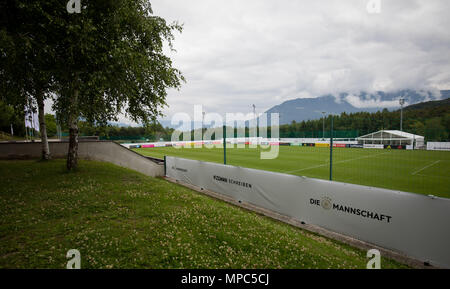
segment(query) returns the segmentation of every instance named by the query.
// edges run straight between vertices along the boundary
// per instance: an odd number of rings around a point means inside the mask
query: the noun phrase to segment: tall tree
[[[108,121],[116,120],[119,113],[123,112],[134,121],[148,124],[161,114],[161,109],[166,103],[167,88],[178,88],[184,79],[180,71],[172,67],[172,61],[163,53],[164,43],[168,43],[168,47],[172,49],[173,31],[181,31],[182,27],[176,23],[167,24],[165,20],[153,15],[150,4],[143,0],[99,0],[95,1],[83,1],[84,9],[78,14],[69,14],[64,10],[56,10],[51,7],[44,11],[52,20],[52,24],[49,28],[52,46],[56,47],[55,66],[60,73],[55,78],[59,85],[58,94],[54,106],[59,116],[64,117],[69,127],[69,148],[66,168],[70,170],[77,167],[78,133],[78,119],[82,117],[92,123],[104,124]]]
[[[124,112],[133,120],[147,125],[161,114],[168,88],[178,88],[184,79],[180,71],[172,67],[172,62],[163,52],[165,42],[172,50],[173,33],[182,29],[177,23],[167,24],[165,20],[152,14],[150,3],[144,0],[83,0],[81,13],[70,14],[66,7],[67,1],[53,0],[30,1],[17,0],[7,2],[15,4],[8,8],[13,16],[7,21],[8,29],[4,29],[3,24],[0,30],[0,39],[2,46],[14,49],[1,49],[2,63],[0,74],[2,78],[2,91],[11,91],[8,87],[12,85],[21,93],[15,95],[32,95],[37,97],[38,104],[43,104],[43,97],[50,91],[55,92],[54,107],[59,119],[67,123],[70,135],[67,168],[70,170],[77,167],[78,135],[78,121],[81,117],[92,123],[105,124],[111,120],[116,120],[119,113]],[[10,59],[23,60],[22,71],[13,71]],[[32,82],[29,82],[28,73],[33,75]],[[19,49],[18,43],[22,43],[24,49]],[[25,103],[26,98],[16,98]],[[33,84],[29,90],[27,82]],[[12,23],[17,23],[18,30]]]
[[[40,3],[29,3],[29,1],[7,1],[5,8],[8,12],[6,19],[1,23],[0,30],[0,90],[4,101],[15,106],[18,109],[22,109],[29,104],[37,103],[42,149],[42,159],[47,160],[50,158],[50,154],[47,137],[44,112],[44,101],[49,92],[52,90],[53,80],[51,68],[53,64],[52,50],[46,42],[47,32],[45,28],[51,20],[36,12],[40,7]],[[36,110],[35,106],[29,109]],[[34,98],[35,101],[29,101]]]

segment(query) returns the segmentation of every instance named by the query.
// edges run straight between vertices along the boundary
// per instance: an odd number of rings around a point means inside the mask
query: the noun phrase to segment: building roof
[[[395,139],[424,139],[424,137],[422,136],[409,133],[397,130],[381,130],[376,132],[375,132],[365,135],[359,137],[356,139],[372,139],[376,140]]]

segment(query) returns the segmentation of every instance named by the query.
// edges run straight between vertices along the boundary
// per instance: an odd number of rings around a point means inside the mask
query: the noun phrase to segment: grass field
[[[133,171],[110,164],[91,161],[80,161],[80,168],[74,173],[66,173],[64,160],[54,160],[49,162],[25,161],[0,161],[0,268],[65,268],[67,261],[65,255],[69,249],[77,249],[81,252],[81,268],[365,268],[367,262],[366,253],[351,247],[211,198],[186,188],[161,179],[148,177]],[[382,258],[381,268],[405,268],[402,264]]]
[[[376,149],[340,148],[333,148],[333,180],[337,181],[391,189],[450,198],[450,152],[440,151],[381,150]],[[329,179],[329,148],[288,146],[280,146],[279,156],[275,159],[269,160],[260,160],[260,150],[248,148],[227,148],[227,164],[258,169],[323,179]],[[206,148],[183,148],[163,147],[161,148],[147,148],[133,149],[137,152],[144,155],[162,158],[166,155],[199,160],[223,163],[223,149],[219,148],[210,149]]]

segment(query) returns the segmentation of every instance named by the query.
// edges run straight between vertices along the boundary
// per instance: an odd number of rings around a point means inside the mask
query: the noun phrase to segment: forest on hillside
[[[158,140],[162,139],[169,140],[173,129],[165,128],[158,122],[151,124],[146,127],[141,126],[135,127],[126,127],[109,124],[110,125],[96,125],[80,119],[78,123],[80,136],[98,136],[102,139],[119,140]],[[25,138],[26,133],[24,120],[25,116],[23,111],[17,111],[11,106],[6,104],[0,100],[0,136],[11,135],[11,127],[13,128],[12,132],[16,138],[14,139]],[[58,132],[57,125],[57,120],[53,114],[45,114],[45,118],[47,129],[47,134],[49,138],[56,138]],[[62,137],[67,137],[69,130],[66,124],[62,124],[60,128]],[[35,130],[31,133],[29,128],[28,133],[33,135],[35,138],[39,138],[39,132]]]
[[[403,109],[403,131],[425,136],[427,140],[441,141],[445,141],[449,140],[450,130],[450,99],[446,99],[439,101],[434,101],[426,102],[409,106]],[[333,125],[336,137],[345,137],[345,130],[349,135],[356,134],[359,136],[380,130],[400,130],[401,110],[391,111],[384,109],[375,113],[363,112],[357,112],[348,114],[344,112],[339,115],[333,116]],[[290,124],[280,126],[280,135],[283,137],[299,137],[306,132],[312,132],[319,137],[322,136],[323,124],[324,123],[326,132],[325,136],[329,135],[331,123],[331,116],[327,116],[325,119],[321,119],[304,121],[298,123],[294,121]]]
[[[403,131],[425,136],[427,141],[449,141],[450,131],[450,98],[446,100],[425,102],[405,107],[403,111]],[[374,113],[365,112],[349,113],[343,113],[333,116],[334,137],[345,138],[352,138],[383,129],[388,130],[400,130],[400,110],[392,111],[384,109]],[[153,141],[164,140],[170,140],[173,128],[165,128],[157,122],[147,127],[121,127],[113,125],[101,126],[94,125],[84,121],[79,121],[79,135],[90,136],[95,135],[102,139],[121,140],[149,140]],[[330,137],[331,115],[324,118],[293,123],[280,126],[280,137],[285,138],[305,137],[326,138]],[[12,123],[16,135],[25,136],[23,114],[15,114],[12,108],[0,102],[0,131],[9,132]],[[54,115],[46,114],[49,138],[56,136],[56,121]],[[67,135],[68,128],[62,127],[63,136]],[[249,131],[246,127],[246,135],[249,136]],[[235,129],[234,135],[237,136],[237,130]],[[325,134],[323,130],[323,123],[325,127]],[[267,135],[270,136],[270,128]]]

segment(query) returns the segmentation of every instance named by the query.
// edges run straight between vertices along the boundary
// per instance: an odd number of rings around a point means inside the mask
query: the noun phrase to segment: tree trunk
[[[68,119],[69,123],[69,147],[67,159],[67,168],[69,171],[77,168],[78,152],[78,112],[77,105],[79,91],[76,85],[73,90],[73,94],[70,100],[69,117]]]
[[[51,157],[49,149],[48,139],[47,135],[45,119],[44,104],[44,92],[42,91],[38,91],[36,97],[37,98],[38,110],[39,124],[40,128],[41,142],[42,155],[41,156],[42,160],[49,160]]]

